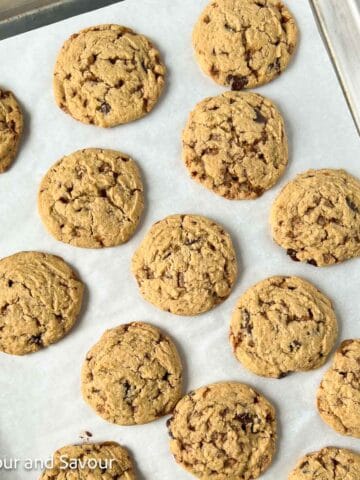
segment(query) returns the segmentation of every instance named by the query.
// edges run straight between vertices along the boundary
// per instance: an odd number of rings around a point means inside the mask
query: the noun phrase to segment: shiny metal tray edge
[[[353,119],[356,128],[360,137],[360,78],[358,74],[353,74],[360,71],[360,56],[351,51],[351,43],[355,40],[360,46],[360,0],[343,0],[341,6],[338,0],[309,0],[320,33],[332,63]],[[335,12],[339,11],[339,5],[343,9],[341,13],[345,22],[336,22],[330,9],[332,8]],[[343,27],[347,23],[351,24],[351,30]],[[344,51],[344,47],[349,49],[349,53]],[[337,26],[336,30],[333,28],[335,23]],[[354,12],[356,12],[356,18],[354,18]]]
[[[37,8],[26,9],[25,7],[20,9],[14,14],[8,18],[0,20],[0,40],[10,37],[47,25],[90,11],[98,9],[125,0],[59,0]]]

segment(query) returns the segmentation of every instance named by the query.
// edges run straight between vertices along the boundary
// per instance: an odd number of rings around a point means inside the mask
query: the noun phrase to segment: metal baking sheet
[[[6,38],[56,22],[82,13],[100,8],[124,0],[0,0],[0,40]]]
[[[360,0],[310,0],[329,54],[332,61],[360,136]]]

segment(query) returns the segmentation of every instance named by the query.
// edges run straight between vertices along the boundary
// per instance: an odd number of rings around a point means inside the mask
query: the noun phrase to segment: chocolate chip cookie
[[[270,220],[273,238],[282,247],[286,249],[288,254],[293,260],[305,262],[315,266],[322,266],[335,264],[360,255],[360,181],[343,170],[327,169],[320,170],[309,170],[299,175],[285,186],[276,199],[272,207]]]
[[[223,480],[227,479],[248,480],[255,479],[270,466],[275,452],[276,444],[276,417],[274,408],[264,397],[246,385],[240,383],[230,382],[209,385],[198,389],[188,394],[180,400],[175,409],[173,415],[167,423],[170,437],[170,448],[178,464],[198,478],[210,480]]]
[[[132,271],[137,281],[141,293],[146,300],[161,309],[179,315],[196,315],[209,310],[226,299],[229,295],[236,278],[237,266],[235,251],[230,237],[220,225],[202,216],[186,214],[187,215],[172,215],[154,224],[135,253],[132,260]]]
[[[43,222],[50,233],[58,240],[78,247],[91,248],[99,248],[119,245],[127,241],[134,233],[139,222],[144,205],[143,186],[139,170],[134,160],[120,152],[112,150],[90,148],[75,152],[64,157],[48,170],[41,183],[38,198],[39,211]]]
[[[193,44],[197,60],[203,71],[219,84],[229,86],[234,90],[240,90],[244,88],[252,88],[267,83],[282,73],[288,65],[293,55],[298,39],[297,27],[294,18],[282,2],[278,0],[212,0],[200,15],[193,32]]]
[[[181,395],[182,385],[182,365],[176,348],[172,341],[156,328],[146,323],[134,322],[106,331],[99,341],[87,354],[82,371],[82,392],[84,400],[103,418],[110,422],[122,425],[144,424],[171,412]]]
[[[8,168],[15,158],[18,148],[23,129],[23,116],[19,105],[15,97],[12,92],[0,89],[0,174]]]
[[[192,178],[214,192],[228,199],[251,199],[259,197],[265,191],[272,187],[284,172],[288,161],[288,148],[283,119],[275,105],[269,100],[259,94],[239,92],[226,92],[218,96],[207,98],[196,105],[189,117],[183,133],[183,158]]]
[[[330,300],[309,282],[297,277],[274,276],[260,282],[250,288],[240,297],[232,317],[230,328],[230,340],[235,356],[246,368],[259,375],[270,377],[281,378],[292,372],[310,370],[320,367],[325,361],[335,343],[338,329],[336,317]]]
[[[300,460],[295,468],[289,475],[288,480],[358,480],[360,477],[360,455],[347,449],[341,448],[328,447],[318,451],[314,452],[307,455]]]
[[[0,260],[0,350],[8,354],[21,355],[37,351],[58,341],[72,328],[76,321],[81,307],[83,292],[83,285],[68,264],[56,256],[39,252],[21,252]]]
[[[44,471],[39,480],[81,480],[85,479],[102,480],[136,480],[136,477],[132,461],[128,452],[125,448],[114,442],[103,442],[101,443],[71,445],[61,448],[54,453],[53,458],[53,466]]]
[[[57,58],[54,73],[53,84],[56,103],[63,110],[77,120],[87,124],[92,124],[103,127],[109,127],[130,122],[142,117],[151,111],[154,107],[163,90],[166,69],[160,58],[159,52],[147,38],[126,27],[112,24],[107,24],[87,28],[71,36],[64,44]]]
[[[344,340],[335,354],[332,366],[325,374],[318,390],[317,397],[317,404],[318,410],[323,420],[335,430],[344,435],[360,438],[360,412],[359,408],[360,400],[360,339]]]

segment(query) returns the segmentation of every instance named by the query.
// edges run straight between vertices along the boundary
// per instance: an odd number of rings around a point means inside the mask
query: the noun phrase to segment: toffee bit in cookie
[[[105,115],[107,114],[111,111],[111,107],[107,102],[103,102],[100,107],[101,112]]]
[[[297,258],[297,252],[295,250],[291,249],[287,249],[287,254],[293,261],[297,262],[301,261]]]
[[[278,73],[280,73],[281,66],[279,57],[274,62],[270,64],[268,68],[270,72],[272,70]]]
[[[265,123],[267,122],[267,118],[262,114],[259,108],[254,108],[255,114],[255,119],[254,119],[256,123]]]
[[[29,342],[37,345],[42,345],[42,339],[41,335],[37,335],[35,336],[31,336],[29,340]]]
[[[310,259],[305,263],[309,263],[307,264],[317,267],[318,265],[315,259]]]
[[[352,201],[350,197],[346,197],[346,202],[349,208],[356,213],[360,213],[359,210],[359,209],[354,202],[355,201]]]
[[[245,88],[248,83],[248,78],[245,76],[239,76],[229,75],[227,78],[227,82],[230,86],[232,91],[239,91]]]

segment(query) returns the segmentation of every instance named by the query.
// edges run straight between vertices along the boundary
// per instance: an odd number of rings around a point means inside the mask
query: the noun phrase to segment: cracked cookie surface
[[[270,466],[276,447],[276,417],[274,408],[264,397],[246,385],[240,383],[231,382],[208,385],[191,392],[181,399],[167,423],[170,437],[170,448],[177,463],[196,477],[205,480],[250,480],[256,478]]]
[[[124,243],[133,235],[139,222],[144,205],[143,188],[141,177],[136,162],[126,155],[118,151],[92,148],[81,150],[64,157],[51,167],[45,175],[40,186],[38,198],[39,213],[46,228],[56,239],[75,246],[87,248],[98,248],[114,246]]]
[[[333,364],[324,376],[317,393],[317,405],[320,415],[324,421],[340,434],[360,438],[360,413],[359,409],[360,399],[360,339],[346,340],[342,342],[334,357]]]
[[[71,445],[60,448],[53,454],[53,467],[45,470],[42,474],[39,480],[81,480],[85,479],[98,480],[136,480],[136,477],[132,461],[127,450],[116,442],[104,442],[100,443],[92,443],[77,445]]]
[[[226,92],[221,95],[207,98],[196,105],[195,109],[191,112],[183,133],[183,158],[192,178],[214,192],[228,199],[247,199],[256,198],[275,184],[284,171],[288,161],[288,148],[283,119],[275,105],[269,100],[259,94],[238,92]]]
[[[360,256],[360,181],[343,170],[327,169],[320,170],[309,170],[297,176],[283,188],[273,204],[270,219],[272,235],[276,243],[287,250],[288,255],[294,260],[305,262],[315,266],[323,266],[338,263],[354,257]]]
[[[10,165],[13,161],[16,155],[23,129],[23,116],[19,105],[15,97],[11,92],[0,89],[0,173],[4,172]]]
[[[85,29],[71,36],[64,44],[58,56],[55,67],[53,82],[55,99],[59,107],[76,119],[84,123],[105,127],[109,127],[130,122],[142,117],[151,111],[155,105],[163,90],[166,69],[161,60],[159,52],[145,36],[138,34],[130,29],[122,26],[111,24],[106,24]]]
[[[297,28],[294,18],[284,4],[278,0],[213,0],[205,8],[195,26],[193,33],[193,44],[197,60],[203,71],[219,84],[229,86],[234,90],[240,90],[244,88],[252,88],[267,83],[282,73],[288,65],[294,53],[298,37]]]
[[[327,447],[318,451],[308,454],[301,459],[293,471],[289,475],[288,480],[358,480],[360,477],[360,455],[347,449],[341,448]]]
[[[320,367],[326,360],[335,342],[338,330],[336,317],[330,300],[310,283],[297,277],[274,276],[259,282],[251,287],[240,297],[232,317],[230,328],[230,340],[235,356],[246,368],[259,375],[270,377],[280,378],[292,372],[310,370]]]
[[[179,315],[196,315],[209,310],[226,299],[229,295],[236,279],[237,269],[236,254],[229,234],[219,225],[205,217],[194,215],[187,214],[183,215],[171,215],[153,225],[136,251],[132,260],[132,271],[137,281],[142,296],[151,303],[161,309]]]
[[[31,353],[58,341],[73,327],[81,307],[83,292],[83,285],[78,279],[72,269],[60,258],[53,255],[37,252],[21,252],[0,260],[0,350],[6,353],[17,355]]]
[[[144,424],[171,412],[181,395],[182,385],[182,368],[181,361],[174,343],[156,328],[146,323],[134,322],[106,331],[99,341],[87,354],[82,371],[82,392],[84,400],[103,418],[110,422],[122,425]]]

